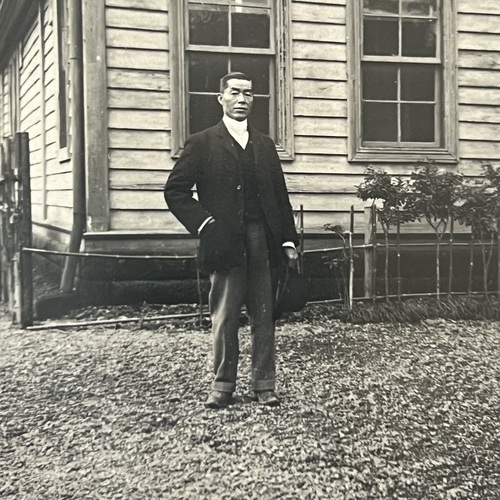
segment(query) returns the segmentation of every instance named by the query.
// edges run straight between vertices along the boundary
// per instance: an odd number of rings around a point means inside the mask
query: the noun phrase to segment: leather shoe
[[[212,391],[205,402],[205,406],[209,408],[215,409],[219,409],[227,407],[231,399],[232,395],[231,393],[227,392],[216,391]]]
[[[272,407],[278,406],[280,405],[280,401],[277,395],[274,391],[268,390],[270,391],[255,391],[256,398],[259,404]]]

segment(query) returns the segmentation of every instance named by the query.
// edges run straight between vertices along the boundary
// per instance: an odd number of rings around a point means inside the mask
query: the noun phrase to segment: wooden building
[[[294,208],[304,205],[305,236],[326,235],[322,225],[331,222],[348,226],[350,205],[361,215],[364,204],[355,197],[355,186],[362,181],[366,165],[373,164],[397,174],[409,173],[417,163],[432,160],[443,167],[471,175],[479,174],[482,163],[500,161],[500,4],[499,0],[180,0],[0,0],[0,136],[28,131],[31,145],[33,220],[37,246],[67,249],[75,226],[75,190],[85,202],[76,211],[83,216],[81,250],[118,253],[191,253],[195,243],[165,207],[162,187],[189,134],[217,121],[221,111],[215,97],[220,76],[230,70],[243,70],[255,79],[254,124],[274,138],[280,154]],[[363,216],[357,217],[356,231],[363,232]]]

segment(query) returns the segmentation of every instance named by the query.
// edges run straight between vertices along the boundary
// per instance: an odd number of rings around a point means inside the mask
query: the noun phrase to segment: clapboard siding
[[[461,13],[459,10],[458,19],[458,31],[461,33],[482,33],[489,34],[500,33],[500,24],[498,21],[498,14],[495,15],[491,14],[486,15],[480,14],[475,14]],[[458,2],[459,6],[460,9],[460,2]]]
[[[334,183],[329,182],[330,178],[330,173],[319,173],[286,175],[288,188],[291,193],[303,193],[303,192],[336,194],[337,193],[355,193],[355,186],[360,184],[363,180],[363,171],[360,169],[357,174],[353,172],[339,177],[338,182]],[[130,191],[137,189],[142,191],[147,190],[160,192],[162,195],[166,176],[165,171],[158,165],[156,170],[153,169],[146,171],[139,169],[112,170],[110,173],[110,187],[115,190]],[[162,209],[163,207],[163,197],[162,199]]]
[[[108,125],[109,169],[110,183],[109,187],[110,229],[130,230],[135,228],[135,222],[126,215],[130,212],[128,207],[115,206],[122,195],[117,196],[116,191],[120,189],[113,181],[118,172],[125,172],[129,169],[152,175],[160,166],[171,165],[170,151],[171,107],[169,73],[168,0],[153,0],[146,2],[126,0],[106,0],[106,43],[108,99]],[[136,198],[141,196],[141,183],[136,183],[126,193],[126,197]],[[146,215],[141,229],[149,228]]]
[[[111,109],[115,108],[126,109],[145,109],[163,111],[170,110],[170,95],[165,92],[128,90],[120,89],[109,89],[108,94],[108,107]]]
[[[113,8],[107,1],[106,18],[106,23],[108,28],[125,28],[139,30],[151,31],[168,32],[168,16],[165,5],[164,11],[151,11],[147,10],[142,7],[130,8]]]
[[[32,178],[43,178],[43,162],[44,138],[42,134],[43,108],[42,78],[41,69],[42,64],[41,41],[42,37],[40,26],[36,22],[23,39],[21,45],[21,61],[19,79],[19,108],[20,130],[29,134],[30,162],[30,173]],[[33,219],[38,220],[43,217],[43,189],[39,190],[32,186],[31,200],[32,204],[31,210]]]
[[[461,161],[458,169],[466,175],[477,175],[481,172],[478,164],[498,161],[500,157],[500,119],[499,115],[500,99],[500,13],[499,2],[474,2],[470,0],[460,0],[457,19],[458,71],[457,77],[459,88],[458,92],[459,112],[459,153]]]
[[[109,48],[107,51],[107,55],[108,67],[113,68],[161,71],[166,71],[169,69],[168,62],[168,55],[166,51],[154,50],[132,49],[127,49]]]
[[[320,1],[313,4],[308,2],[298,1],[292,1],[292,23],[296,21],[315,23],[324,23],[346,25],[346,13],[345,2],[322,2]]]
[[[131,49],[145,49],[162,51],[168,48],[168,32],[161,32],[141,31],[129,29],[117,28],[108,28],[106,32],[106,42],[108,47]]]
[[[117,7],[135,9],[133,8],[147,10],[166,11],[169,0],[110,0],[106,0],[106,5],[110,7]]]
[[[168,91],[169,89],[169,84],[168,73],[159,71],[148,71],[133,69],[109,69],[107,72],[107,76],[108,88],[121,89]]]
[[[73,186],[72,163],[66,159],[61,160],[59,145],[58,90],[57,35],[53,28],[55,24],[55,13],[53,9],[53,2],[48,2],[45,18],[46,39],[45,48],[46,53],[44,82],[45,86],[45,130],[46,157],[45,174],[46,178],[45,195],[45,222],[65,230],[71,230],[73,217],[72,208],[73,197],[72,192]],[[71,130],[67,140],[70,141],[71,135]],[[68,103],[68,111],[70,111],[70,103]]]
[[[110,229],[118,231],[126,224],[129,232],[141,232],[148,228],[148,232],[157,231],[162,233],[187,234],[185,229],[169,211],[145,210],[130,210],[126,211],[118,210],[112,210],[110,216]],[[325,211],[309,211],[304,208],[304,225],[310,233],[316,233],[325,234],[324,225],[328,223],[332,223],[339,224],[346,228],[350,226],[350,204],[348,206],[337,211],[332,211],[330,207],[325,207]],[[362,209],[358,204],[359,208],[355,209],[354,228],[355,232],[363,233],[366,224]],[[417,223],[412,225],[403,225],[401,229],[401,233],[422,232],[429,232],[425,223]],[[146,250],[142,247],[142,251]]]
[[[354,197],[354,185],[361,181],[364,169],[352,169],[347,163],[347,54],[346,38],[347,34],[345,0],[316,2],[302,1],[292,3],[292,22],[291,31],[292,41],[295,153],[295,160],[290,164],[283,165],[293,208],[298,211],[300,205],[304,205],[304,221],[307,232],[321,232],[324,223],[331,222],[343,211],[348,212]],[[353,171],[359,175],[336,175]],[[342,216],[343,223],[349,220]]]
[[[21,55],[19,82],[19,104],[20,130],[28,132],[30,139],[30,154],[32,182],[32,210],[35,232],[43,231],[37,224],[42,222],[65,231],[71,227],[72,181],[70,162],[60,163],[58,159],[59,154],[56,112],[57,112],[57,95],[56,78],[57,66],[55,59],[55,41],[53,4],[52,0],[46,0],[43,4],[43,25],[39,23],[40,17],[36,19],[20,45]]]
[[[130,109],[110,109],[108,116],[109,127],[112,129],[131,129],[142,130],[163,131],[170,130],[171,126],[171,115],[169,111]]]
[[[106,0],[106,45],[108,94],[110,230],[143,230],[185,233],[185,229],[179,224],[165,206],[162,191],[165,180],[174,163],[170,151],[171,111],[169,52],[169,16],[167,0]],[[295,153],[294,160],[282,162],[294,209],[304,204],[306,232],[323,232],[323,223],[332,222],[348,225],[350,205],[360,214],[364,204],[355,197],[355,186],[361,182],[367,165],[347,162],[348,117],[347,36],[346,0],[292,0],[290,33],[292,61],[293,126]],[[457,73],[459,163],[445,167],[469,175],[478,175],[484,162],[500,160],[500,1],[457,0]],[[412,171],[413,164],[379,164],[394,174],[404,175]],[[356,221],[356,229],[362,230],[362,222]],[[415,225],[413,230],[423,230],[424,225]]]
[[[462,122],[494,123],[499,125],[500,121],[500,113],[498,107],[494,106],[476,105],[460,105],[460,118]]]
[[[121,130],[111,129],[109,135],[109,145],[112,149],[116,148],[138,150],[163,150],[161,149],[170,150],[170,134],[166,131],[148,130]]]
[[[500,72],[481,69],[472,69],[462,68],[458,75],[458,82],[461,87],[487,87],[500,88]]]
[[[460,33],[458,37],[458,44],[459,50],[493,51],[500,52],[500,32],[498,33]]]

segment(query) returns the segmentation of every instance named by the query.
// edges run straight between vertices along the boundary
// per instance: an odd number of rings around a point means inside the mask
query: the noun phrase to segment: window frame
[[[21,50],[16,48],[6,68],[7,82],[8,87],[7,89],[8,123],[9,130],[8,132],[8,136],[13,136],[16,132],[20,131],[21,120],[20,113],[20,74],[22,62]]]
[[[348,39],[348,117],[349,121],[348,160],[352,162],[420,162],[456,163],[458,159],[457,90],[457,80],[455,66],[457,48],[456,43],[456,10],[452,0],[441,0],[440,38],[437,42],[437,51],[440,51],[435,58],[427,58],[391,57],[391,63],[411,62],[411,58],[421,63],[434,64],[440,59],[441,85],[436,85],[436,114],[441,116],[440,128],[441,144],[417,143],[402,143],[398,144],[379,142],[362,143],[362,60],[369,62],[382,62],[383,56],[362,56],[363,0],[355,0],[348,3],[349,34]]]
[[[58,92],[57,107],[57,119],[58,139],[59,153],[58,158],[60,162],[67,161],[70,159],[70,128],[69,105],[69,39],[68,4],[67,0],[53,0],[54,10],[55,42],[57,69],[56,75]],[[64,98],[64,107],[61,105]],[[64,8],[64,13],[60,10]],[[63,43],[65,47],[63,50]]]
[[[271,45],[270,52],[275,47],[274,62],[275,70],[271,77],[270,84],[275,79],[275,87],[270,89],[270,106],[274,105],[276,116],[274,121],[275,127],[276,147],[280,160],[294,160],[292,75],[292,64],[291,49],[292,45],[290,25],[291,13],[291,0],[271,0],[275,7],[272,11],[271,22],[275,23],[275,37],[271,39]],[[186,58],[187,42],[188,0],[180,0],[171,4],[170,54],[171,104],[172,123],[171,140],[171,153],[173,158],[179,158],[188,137],[187,125],[188,107],[187,70]],[[214,52],[228,54],[232,52],[222,50],[215,45]],[[193,50],[205,51],[211,46],[200,46]],[[242,52],[251,54],[252,50],[242,48]]]

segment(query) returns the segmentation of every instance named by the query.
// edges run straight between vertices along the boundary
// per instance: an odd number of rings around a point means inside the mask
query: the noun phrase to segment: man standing
[[[239,351],[238,331],[241,308],[245,303],[250,321],[252,344],[252,386],[258,403],[270,406],[279,405],[279,399],[275,392],[276,379],[275,360],[275,327],[273,315],[274,295],[273,271],[286,259],[289,265],[294,265],[297,258],[296,246],[298,242],[292,211],[280,163],[273,140],[246,124],[253,105],[252,80],[244,73],[230,73],[221,79],[218,100],[223,110],[223,118],[218,124],[190,137],[165,186],[165,199],[171,211],[192,235],[200,234],[198,261],[200,268],[209,273],[211,285],[209,303],[212,322],[214,375],[212,390],[206,402],[209,408],[222,408],[227,406],[235,389]],[[198,199],[194,198],[192,190],[196,186]]]

